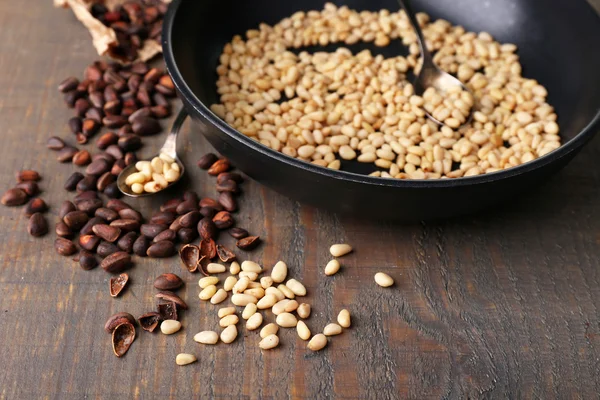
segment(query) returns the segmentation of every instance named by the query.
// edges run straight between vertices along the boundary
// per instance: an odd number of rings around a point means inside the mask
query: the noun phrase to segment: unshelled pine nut
[[[181,366],[193,363],[193,362],[197,361],[197,359],[194,355],[185,353],[181,353],[176,356],[176,364]]]
[[[205,288],[199,293],[199,298],[202,300],[208,301],[217,291],[217,289],[215,285],[210,285]]]
[[[218,310],[218,317],[221,318],[222,318],[228,315],[234,314],[236,310],[235,307],[229,306],[231,307],[225,307]]]
[[[272,310],[273,314],[278,315],[284,312],[285,312],[285,308],[288,302],[290,302],[290,300],[288,299],[283,299],[276,303],[272,306]]]
[[[219,336],[217,332],[213,331],[203,331],[196,334],[193,339],[197,342],[203,344],[208,344],[213,345],[217,343],[219,339]]]
[[[339,271],[340,267],[340,264],[338,260],[334,259],[330,261],[326,264],[325,271],[324,271],[327,276],[330,276],[335,274]]]
[[[303,340],[307,340],[310,338],[311,334],[310,330],[304,321],[300,320],[299,322],[298,320],[297,327],[296,325],[298,336]]]
[[[228,344],[234,341],[237,336],[238,332],[236,326],[237,325],[229,325],[222,332],[221,331],[220,338],[222,342]]]
[[[274,296],[276,295],[271,294],[267,294],[259,300],[257,304],[257,308],[260,309],[267,309],[273,307],[277,302],[277,297]]]
[[[224,265],[217,263],[209,263],[206,267],[206,271],[209,273],[221,273],[226,271],[226,267]]]
[[[199,280],[199,286],[203,289],[211,285],[215,285],[219,282],[219,278],[210,276],[208,277],[204,277]]]
[[[311,308],[310,304],[306,303],[301,303],[298,307],[297,312],[298,316],[304,319],[310,318],[309,317],[311,312]]]
[[[224,317],[220,319],[219,324],[223,328],[228,326],[237,324],[239,322],[239,318],[236,314],[232,314]]]
[[[247,260],[242,262],[241,267],[242,271],[249,272],[261,273],[262,271],[262,267],[258,264],[257,263],[252,261]]]
[[[238,281],[236,277],[234,276],[229,276],[229,278],[228,276],[224,282],[223,287],[223,289],[226,291],[231,291],[235,285]]]
[[[287,273],[288,269],[286,264],[282,261],[278,261],[273,268],[271,273],[271,277],[275,283],[280,283],[284,281],[287,276]]]
[[[227,293],[224,289],[221,288],[211,297],[210,302],[215,305],[220,303],[227,299],[228,294]]]
[[[279,339],[277,335],[273,334],[271,334],[262,339],[259,343],[260,348],[265,350],[275,348],[279,343]]]
[[[351,252],[352,251],[352,247],[350,245],[346,244],[335,244],[330,247],[330,252],[332,256],[337,257],[341,257]]]
[[[351,317],[349,311],[346,309],[342,309],[338,315],[337,320],[340,326],[344,328],[349,328],[351,325]]]
[[[269,323],[262,328],[259,334],[261,338],[264,338],[272,334],[277,334],[279,327],[277,324],[273,323]]]
[[[297,319],[293,314],[284,312],[284,313],[279,314],[276,319],[276,322],[279,326],[287,328],[295,327],[297,324]]]
[[[384,287],[388,287],[393,285],[395,280],[385,273],[381,272],[377,272],[374,277],[375,281],[379,286]]]
[[[242,313],[242,318],[246,320],[248,319],[257,312],[257,305],[253,303],[248,303],[245,307]]]
[[[181,322],[180,322],[176,320],[164,320],[161,324],[160,328],[162,333],[166,335],[174,334],[174,333],[178,332],[181,328]]]
[[[326,326],[323,331],[323,334],[327,336],[332,336],[337,335],[342,333],[342,329],[341,326],[335,323],[331,323],[327,325]]]
[[[318,351],[322,349],[326,346],[328,341],[327,337],[324,334],[320,333],[312,337],[307,346],[308,349],[314,351]]]
[[[285,286],[291,290],[295,295],[300,296],[305,296],[306,294],[306,289],[303,284],[295,279],[291,279],[286,282]]]
[[[247,330],[254,330],[259,328],[263,321],[263,317],[261,313],[258,312],[254,314],[247,320],[246,325]]]
[[[245,306],[250,303],[252,303],[256,304],[259,300],[257,298],[251,295],[245,294],[234,294],[231,299],[231,300],[234,305],[241,306]]]
[[[240,264],[237,261],[233,261],[230,265],[230,274],[235,275],[239,274],[239,273],[241,270]]]
[[[277,288],[289,299],[294,299],[295,297],[295,296],[294,292],[285,285],[284,284],[280,284]]]
[[[269,276],[265,276],[260,279],[260,283],[263,288],[266,289],[272,286],[274,282],[272,278]]]

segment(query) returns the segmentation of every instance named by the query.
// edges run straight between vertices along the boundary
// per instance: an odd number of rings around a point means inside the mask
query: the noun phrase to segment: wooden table
[[[217,327],[216,307],[198,301],[198,276],[183,271],[178,260],[138,260],[131,272],[132,284],[121,298],[108,297],[107,274],[100,269],[86,272],[68,258],[57,256],[52,247],[54,233],[42,239],[29,238],[21,209],[0,207],[0,364],[0,399],[167,398],[321,398],[597,398],[600,388],[600,179],[597,161],[600,157],[600,137],[595,139],[570,166],[537,191],[488,214],[435,224],[394,225],[385,221],[359,221],[302,206],[252,182],[245,183],[242,210],[235,218],[267,241],[252,257],[270,267],[280,258],[288,263],[292,275],[305,282],[314,311],[308,323],[315,332],[334,319],[341,308],[350,309],[354,326],[332,340],[326,350],[311,354],[293,330],[283,332],[278,350],[259,351],[257,332],[245,332],[231,345],[200,346],[191,339],[196,332]],[[59,203],[67,196],[61,186],[74,167],[58,163],[44,145],[49,135],[67,135],[66,121],[71,115],[55,88],[65,76],[80,75],[84,67],[96,58],[87,33],[68,11],[54,10],[48,0],[35,2],[0,1],[0,126],[2,130],[0,185],[6,189],[14,183],[14,171],[25,167],[42,171],[43,196],[52,208],[48,215],[53,224]],[[182,295],[193,307],[184,315],[184,331],[174,336],[140,332],[128,355],[120,360],[111,353],[110,336],[102,330],[106,318],[117,310],[139,315],[154,308],[152,281],[158,274],[172,271],[184,276],[187,283]],[[355,253],[344,258],[342,271],[334,277],[323,276],[330,243],[345,242],[355,245]],[[191,135],[187,126],[183,139],[188,166],[209,147],[198,134]],[[214,195],[213,182],[196,168],[189,168],[193,188],[203,195]],[[373,281],[374,273],[381,270],[392,274],[398,285],[389,289],[378,288]],[[173,360],[180,351],[198,355],[199,363],[178,368]],[[165,199],[133,202],[147,214]],[[157,137],[148,142],[141,155],[151,155],[162,139]]]

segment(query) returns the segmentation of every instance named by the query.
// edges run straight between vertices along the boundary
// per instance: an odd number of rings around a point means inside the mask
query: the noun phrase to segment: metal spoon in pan
[[[427,48],[423,34],[415,14],[410,5],[410,0],[398,0],[399,5],[403,8],[416,34],[423,62],[421,69],[414,83],[415,93],[421,96],[427,88],[432,87],[443,93],[458,89],[459,87],[461,91],[466,91],[474,99],[472,92],[460,80],[440,69],[433,60],[433,56]],[[428,118],[443,126],[444,122],[433,117],[430,113],[426,111]],[[468,115],[462,125],[466,124],[472,119],[473,107],[471,107]]]
[[[142,197],[151,195],[162,191],[169,188],[181,179],[185,172],[185,167],[177,155],[176,146],[177,137],[181,128],[181,127],[187,116],[186,111],[182,108],[179,112],[163,145],[158,154],[150,158],[149,161],[156,157],[160,157],[162,153],[163,158],[173,160],[179,167],[179,175],[176,180],[169,182],[167,186],[154,192],[143,191],[142,193],[134,193],[126,182],[127,177],[134,173],[138,172],[135,164],[129,166],[120,173],[117,179],[117,185],[120,191],[124,194],[131,197]]]

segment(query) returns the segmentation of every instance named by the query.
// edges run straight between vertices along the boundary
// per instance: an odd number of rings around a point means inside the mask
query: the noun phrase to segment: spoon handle
[[[171,130],[166,139],[159,153],[163,153],[176,160],[176,152],[177,148],[176,145],[177,137],[181,128],[184,122],[188,115],[184,108],[182,107],[172,125]]]
[[[430,52],[427,48],[425,39],[415,14],[411,7],[410,0],[398,0],[399,5],[403,8],[412,26],[415,31],[423,60],[423,65],[429,65],[433,64],[433,60],[432,56]]]

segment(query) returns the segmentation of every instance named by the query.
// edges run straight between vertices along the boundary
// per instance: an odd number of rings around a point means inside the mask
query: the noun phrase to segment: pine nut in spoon
[[[124,194],[131,197],[142,197],[151,195],[162,191],[171,187],[181,179],[185,172],[185,167],[177,155],[176,148],[177,137],[183,123],[187,116],[186,111],[182,108],[173,123],[171,130],[158,154],[146,161],[149,171],[140,171],[136,167],[138,163],[130,165],[121,171],[117,179],[117,185],[120,191]],[[163,163],[168,163],[172,167],[162,176],[164,170],[156,171],[152,169],[152,161],[158,169],[159,161],[153,161],[158,159]],[[158,179],[154,179],[153,175],[159,175]],[[141,166],[146,164],[142,162]],[[166,181],[167,185],[163,185]]]

